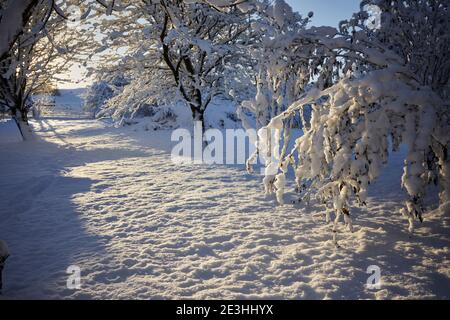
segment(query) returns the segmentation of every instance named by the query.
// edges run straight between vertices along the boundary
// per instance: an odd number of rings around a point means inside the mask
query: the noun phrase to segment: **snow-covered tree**
[[[227,69],[232,70],[233,66],[238,64],[241,56],[239,46],[245,43],[245,34],[248,30],[250,15],[240,10],[235,6],[225,6],[220,10],[202,1],[181,1],[171,0],[153,1],[149,0],[137,3],[133,1],[129,3],[123,2],[125,9],[116,14],[116,18],[103,24],[107,36],[104,40],[104,48],[126,48],[129,57],[139,71],[159,74],[177,90],[190,109],[194,120],[204,121],[204,113],[214,96],[224,93],[225,83],[224,75]],[[141,40],[129,42],[131,38]]]
[[[292,104],[286,111],[273,118],[267,127],[260,130],[273,130],[275,139],[260,140],[259,150],[264,153],[278,151],[282,132],[287,129],[289,119],[301,113],[305,106],[312,105],[312,116],[297,139],[291,152],[284,155],[271,157],[267,167],[282,167],[281,173],[277,174],[273,185],[284,185],[286,166],[291,164],[294,168],[298,189],[303,190],[308,187],[302,196],[305,201],[313,196],[336,213],[335,224],[343,214],[347,226],[351,227],[350,208],[353,197],[361,205],[365,205],[369,186],[379,175],[391,152],[404,143],[408,148],[401,185],[410,196],[401,212],[409,221],[410,231],[416,218],[421,220],[425,207],[423,201],[429,184],[439,180],[441,187],[440,198],[442,202],[449,201],[450,189],[449,168],[449,124],[448,103],[442,99],[442,91],[448,83],[448,72],[444,75],[441,70],[449,67],[448,60],[438,60],[448,54],[448,31],[449,25],[447,4],[443,1],[406,1],[402,2],[382,1],[363,1],[361,10],[352,20],[341,23],[340,30],[326,27],[305,29],[296,41],[303,43],[314,43],[322,48],[321,53],[342,62],[339,73],[345,76],[334,79],[332,87],[319,82],[300,99]],[[382,11],[381,30],[375,30],[369,26],[370,18],[364,6],[371,3],[379,5]],[[278,199],[282,201],[282,194],[277,194]],[[274,190],[269,184],[268,191]]]
[[[27,0],[1,0],[0,5],[0,61],[3,61],[11,51],[18,38],[22,33],[36,7],[42,4],[45,1]]]
[[[92,43],[93,35],[76,28],[67,27],[66,22],[75,19],[65,10],[73,6],[82,9],[85,3],[80,0],[49,1],[43,0],[28,1],[24,0],[16,1],[5,0],[0,2],[0,25],[1,29],[0,46],[0,103],[7,108],[20,127],[25,139],[30,131],[27,125],[28,120],[27,115],[31,105],[31,96],[34,92],[38,92],[50,82],[59,73],[63,73],[74,59],[76,52],[80,53]],[[83,14],[75,16],[76,19],[83,19],[90,13],[87,9]],[[96,1],[102,6],[112,7],[103,1]]]
[[[90,85],[87,90],[84,96],[84,104],[83,109],[91,114],[94,119],[102,107],[108,100],[114,96],[114,88],[111,87],[107,81],[101,80],[97,80]]]
[[[105,104],[109,100],[115,96],[120,94],[123,90],[125,86],[129,84],[129,80],[122,74],[112,72],[107,74],[98,74],[96,80],[88,88],[84,96],[84,110],[92,114],[94,118],[98,116],[100,111],[105,108]]]
[[[331,85],[333,80],[339,73],[339,63],[332,51],[328,50],[314,41],[305,38],[306,26],[313,14],[312,12],[308,13],[307,18],[303,18],[299,13],[293,12],[292,8],[283,0],[279,0],[272,2],[254,2],[259,15],[257,20],[252,26],[256,35],[256,39],[248,48],[257,68],[257,72],[255,76],[256,94],[254,98],[243,102],[238,110],[239,115],[246,128],[254,127],[258,129],[267,126],[270,120],[281,113],[304,93],[314,80],[317,86],[324,88]],[[246,166],[251,172],[251,164],[255,162],[259,156],[263,163],[267,163],[267,168],[265,180],[266,192],[274,189],[276,170],[270,164],[277,151],[260,145],[250,157]],[[311,108],[306,108],[286,121],[282,139],[288,142],[290,139],[292,127],[305,127]],[[256,120],[253,125],[247,116],[248,110]],[[281,158],[287,153],[287,142],[281,150]],[[260,135],[262,139],[270,133],[266,130],[261,130]],[[281,183],[277,182],[277,189],[281,189]],[[272,144],[271,139],[268,144]]]
[[[27,138],[29,131],[26,125],[27,121],[27,113],[31,106],[31,102],[29,98],[29,94],[32,88],[52,58],[52,51],[48,50],[48,46],[42,45],[43,34],[45,33],[43,25],[47,23],[50,18],[52,8],[41,2],[30,6],[27,16],[21,20],[20,32],[12,37],[10,43],[8,43],[8,51],[3,53],[0,63],[0,103],[6,106],[18,124],[24,137]],[[43,50],[42,55],[33,55],[37,50]],[[6,7],[11,5],[5,2]]]
[[[157,72],[153,72],[134,77],[120,91],[105,103],[98,114],[98,117],[110,116],[117,124],[124,124],[135,118],[153,114],[153,108],[167,104],[176,104],[178,100],[175,92],[169,90],[174,88],[171,84],[168,89],[160,81],[164,76]]]
[[[76,51],[80,52],[92,36],[67,27],[64,19],[54,11],[45,6],[37,6],[34,10],[39,11],[33,13],[29,19],[29,24],[23,28],[22,33],[17,39],[12,49],[0,63],[0,71],[2,75],[0,83],[0,99],[2,104],[7,105],[13,117],[20,125],[25,138],[29,130],[26,126],[28,119],[28,112],[32,104],[31,97],[35,92],[39,92],[44,87],[51,83],[57,73],[61,73],[67,70]],[[36,33],[35,27],[43,23],[46,21],[40,32]]]
[[[395,1],[379,0],[363,0],[361,4],[362,11],[357,14],[350,21],[342,23],[342,27],[349,29],[354,27],[365,28],[368,34],[368,40],[374,40],[380,43],[400,56],[421,85],[430,86],[434,91],[443,96],[443,90],[447,88],[450,77],[450,61],[449,6],[449,2],[445,0],[426,1],[422,0]],[[374,26],[371,17],[364,15],[370,7],[380,9],[379,25]]]
[[[256,94],[254,98],[243,102],[238,112],[244,123],[247,127],[253,127],[246,118],[246,111],[250,111],[256,119],[256,128],[260,128],[268,124],[271,118],[277,115],[300,96],[310,79],[309,60],[312,54],[305,51],[311,51],[312,46],[299,46],[293,42],[298,36],[300,31],[304,29],[309,19],[301,17],[299,13],[293,12],[292,8],[283,0],[277,0],[273,4],[262,2],[257,4],[258,19],[252,23],[253,35],[252,42],[247,46],[248,54],[254,60]]]

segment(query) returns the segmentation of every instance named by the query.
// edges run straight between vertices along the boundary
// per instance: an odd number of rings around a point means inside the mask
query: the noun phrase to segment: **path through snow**
[[[411,238],[406,230],[407,223],[398,215],[399,173],[389,169],[371,191],[378,198],[369,202],[369,209],[354,210],[355,233],[341,232],[339,236],[340,249],[336,249],[331,240],[331,226],[324,224],[321,207],[306,208],[289,205],[277,207],[273,198],[266,199],[261,193],[261,178],[247,175],[242,167],[173,165],[168,154],[169,132],[136,133],[129,129],[113,129],[96,120],[70,119],[45,119],[33,123],[40,141],[0,145],[0,237],[8,242],[12,253],[5,270],[4,298],[100,298],[104,299],[157,298],[287,298],[291,299],[360,298],[450,298],[450,213],[435,212],[426,216],[426,221]],[[377,265],[382,269],[382,290],[372,291],[365,288],[368,265]],[[79,291],[66,289],[66,267],[76,265],[81,268],[82,287]],[[394,157],[391,166],[397,166],[401,160]]]

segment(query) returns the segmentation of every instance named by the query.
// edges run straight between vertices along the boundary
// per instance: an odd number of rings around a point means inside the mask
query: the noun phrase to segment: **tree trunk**
[[[32,140],[33,136],[33,134],[30,125],[29,127],[27,110],[24,106],[20,106],[18,107],[12,108],[12,117],[15,121],[18,127],[24,141]]]
[[[202,138],[202,142],[203,148],[207,148],[206,147],[208,144],[206,140],[205,139],[205,130],[206,132],[204,117],[204,110],[198,109],[193,106],[192,104],[190,105],[191,109],[193,118],[194,129],[197,122],[200,122],[201,123],[202,133],[201,131]]]
[[[441,157],[439,157],[439,164],[440,170],[439,168],[440,180],[440,190],[441,188],[439,195],[441,204],[443,204],[449,201],[450,201],[450,161],[448,154],[447,148],[443,148],[443,153]]]
[[[195,102],[191,102],[190,105],[193,117],[194,122],[196,121],[200,121],[202,125],[202,134],[204,134],[206,129],[205,124],[204,113],[206,108],[203,107],[203,101],[202,96],[200,90],[196,89],[195,89],[193,93],[193,101]]]
[[[23,105],[20,109],[20,117],[21,121],[22,121],[28,125],[28,111]]]
[[[202,125],[202,133],[204,133],[206,129],[205,127],[204,114],[204,110],[200,110],[195,108],[191,106],[192,114],[193,114],[193,118],[194,122],[196,121],[200,121]]]

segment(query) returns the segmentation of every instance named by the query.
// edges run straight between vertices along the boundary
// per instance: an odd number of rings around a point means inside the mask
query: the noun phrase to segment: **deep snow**
[[[261,177],[248,175],[241,166],[176,165],[170,159],[170,131],[135,132],[132,127],[116,129],[104,122],[74,117],[52,117],[31,122],[37,134],[37,141],[0,144],[0,238],[8,243],[11,253],[5,269],[3,298],[99,298],[103,299],[214,298],[340,299],[349,298],[450,298],[450,210],[437,210],[425,216],[425,221],[412,236],[407,232],[407,223],[398,212],[403,192],[399,188],[402,158],[396,153],[379,181],[372,186],[368,209],[353,209],[355,232],[350,234],[342,225],[338,238],[340,249],[334,246],[331,234],[332,226],[325,224],[323,207],[296,205],[277,206],[274,198],[263,197]],[[74,264],[81,268],[81,290],[66,289],[66,268]],[[380,290],[366,289],[367,269],[371,264],[381,267],[382,285]]]

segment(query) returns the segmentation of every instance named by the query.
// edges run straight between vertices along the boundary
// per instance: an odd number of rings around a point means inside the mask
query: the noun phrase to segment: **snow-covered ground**
[[[91,114],[83,110],[84,101],[83,96],[86,90],[85,88],[74,88],[70,89],[59,89],[58,95],[49,97],[41,95],[36,95],[31,98],[39,105],[40,104],[40,100],[44,100],[44,104],[48,105],[41,108],[41,116],[48,117],[91,117]]]
[[[77,298],[125,299],[214,298],[336,299],[353,298],[450,298],[450,210],[437,210],[425,216],[425,221],[412,236],[407,231],[407,223],[399,214],[402,195],[399,185],[402,159],[398,154],[394,156],[380,180],[372,187],[368,209],[353,209],[355,232],[349,234],[342,225],[338,237],[340,249],[332,243],[331,225],[324,224],[323,208],[317,205],[277,206],[274,198],[266,198],[261,191],[261,177],[248,175],[242,166],[174,165],[170,158],[170,131],[135,132],[132,127],[117,129],[97,120],[52,117],[31,122],[39,138],[35,141],[0,144],[0,237],[9,244],[11,255],[5,268],[3,298]],[[382,279],[381,290],[366,289],[367,269],[371,265],[380,266]],[[81,289],[73,290],[66,287],[66,269],[72,265],[81,267]]]
[[[11,143],[21,142],[23,140],[17,125],[14,120],[10,119],[0,119],[0,144]]]

